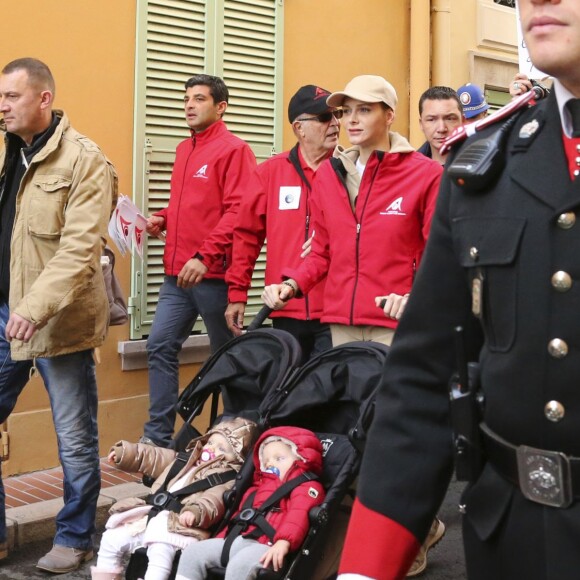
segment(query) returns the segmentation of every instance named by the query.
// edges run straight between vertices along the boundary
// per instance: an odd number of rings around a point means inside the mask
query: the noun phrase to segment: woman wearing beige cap
[[[390,130],[395,117],[397,95],[392,85],[380,76],[362,75],[351,80],[343,91],[331,94],[326,101],[330,107],[342,107],[344,128],[352,145],[348,150],[338,145],[332,158],[321,165],[312,196],[313,227],[316,233],[311,251],[299,268],[283,268],[284,283],[267,286],[262,297],[270,308],[281,309],[288,298],[306,293],[327,274],[322,320],[331,324],[333,345],[355,340],[376,340],[389,345],[408,297],[426,243],[442,170],[438,164],[417,153],[403,136]]]
[[[330,323],[334,346],[352,341],[369,340],[390,344],[409,295],[416,271],[424,250],[437,197],[442,170],[438,163],[416,152],[404,137],[390,129],[395,117],[397,95],[392,85],[380,76],[360,75],[351,80],[343,91],[331,94],[326,101],[330,107],[342,107],[344,128],[353,147],[346,149],[337,145],[333,157],[320,166],[312,195],[312,211],[314,235],[311,252],[298,269],[283,269],[284,283],[267,286],[262,297],[268,307],[282,309],[288,299],[305,294],[326,275],[322,322]],[[427,552],[445,535],[445,525],[436,518],[407,576],[416,576],[427,568]]]

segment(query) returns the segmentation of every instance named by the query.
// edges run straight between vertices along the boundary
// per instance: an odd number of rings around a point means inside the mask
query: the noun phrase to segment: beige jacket
[[[107,297],[100,263],[109,218],[117,198],[117,176],[114,168],[96,144],[72,128],[66,115],[61,111],[55,112],[62,119],[45,146],[32,160],[21,182],[16,201],[16,212],[11,244],[9,307],[11,311],[36,324],[38,329],[27,345],[17,340],[12,341],[11,352],[13,360],[23,360],[38,357],[50,357],[90,349],[102,344],[106,336],[109,314]],[[5,146],[0,152],[0,166],[4,172]],[[0,132],[6,131],[2,123]]]
[[[358,146],[353,146],[347,149],[340,145],[337,145],[333,153],[333,157],[340,159],[346,171],[346,183],[352,208],[354,209],[355,201],[358,195],[361,180],[361,176],[356,166],[356,163],[360,154],[360,150]],[[403,136],[394,132],[389,132],[390,143],[391,147],[388,153],[408,153],[415,150]]]
[[[222,473],[232,470],[239,471],[256,435],[256,425],[252,422],[238,417],[218,425],[203,436],[192,441],[186,449],[191,452],[187,462],[169,482],[167,488],[182,479],[180,488],[204,479],[215,473]],[[222,495],[233,486],[234,480],[181,498],[182,512],[191,511],[196,517],[192,528],[179,524],[177,512],[170,512],[168,520],[168,531],[203,539],[210,536],[209,528],[220,521],[226,511]],[[115,465],[124,471],[137,472],[156,478],[151,490],[154,494],[162,486],[177,455],[175,451],[139,443],[135,444],[121,440],[110,449],[115,452]],[[227,461],[219,457],[203,463],[197,464],[204,444],[214,432],[220,433],[226,437],[232,446],[237,457],[234,461]],[[126,498],[115,503],[110,510],[111,515],[126,511],[126,517],[116,518],[115,526],[133,522],[134,532],[144,531],[148,518],[140,518],[141,512],[132,508],[146,505],[145,500],[138,498]],[[139,521],[134,523],[134,513],[139,515]]]

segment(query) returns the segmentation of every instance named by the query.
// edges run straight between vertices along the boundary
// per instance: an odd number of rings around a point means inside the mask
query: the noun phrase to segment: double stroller
[[[324,352],[298,368],[301,352],[297,342],[288,332],[272,329],[259,329],[232,340],[211,356],[180,396],[177,410],[185,423],[174,439],[175,448],[179,450],[201,433],[191,425],[210,403],[210,426],[220,420],[241,416],[256,422],[261,432],[272,427],[288,425],[310,429],[320,438],[323,449],[323,471],[320,480],[326,491],[324,502],[309,512],[310,528],[300,550],[288,558],[284,569],[278,572],[268,569],[261,569],[257,577],[268,580],[298,578],[321,580],[333,577],[337,566],[344,532],[352,498],[352,487],[358,473],[366,432],[372,418],[375,393],[389,349],[379,343],[363,342],[348,343]],[[250,454],[236,478],[233,489],[226,494],[225,524],[237,510],[244,493],[252,482],[254,465]],[[131,557],[126,574],[128,580],[142,578],[148,562],[145,550],[138,550]],[[210,571],[210,579],[223,578],[224,569]]]

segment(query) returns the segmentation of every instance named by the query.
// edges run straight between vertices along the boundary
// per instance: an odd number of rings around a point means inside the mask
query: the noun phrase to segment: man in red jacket
[[[268,239],[265,283],[270,284],[280,280],[282,267],[287,266],[298,267],[309,249],[312,236],[310,199],[318,168],[332,153],[338,142],[342,111],[328,106],[325,101],[331,93],[317,86],[307,85],[300,88],[291,98],[288,109],[288,117],[298,142],[291,150],[278,154],[259,165],[241,204],[234,233],[232,264],[226,274],[229,303],[226,313],[227,325],[235,335],[241,334],[244,312],[253,271],[264,240]],[[332,346],[328,325],[320,323],[324,282],[315,285],[304,300],[293,301],[285,310],[272,312],[273,325],[294,335],[301,344],[304,361]]]
[[[178,354],[200,314],[207,328],[212,352],[233,337],[223,318],[227,302],[227,287],[224,280],[226,269],[230,263],[233,226],[240,200],[241,185],[249,180],[257,164],[249,145],[229,132],[222,118],[227,108],[229,93],[222,79],[199,73],[185,83],[184,103],[186,120],[192,135],[178,145],[171,181],[171,193],[168,207],[149,217],[147,227],[148,234],[158,236],[165,232],[166,239],[164,255],[165,278],[160,293],[153,325],[147,342],[150,394],[149,420],[144,427],[144,441],[168,447],[174,431],[175,407],[178,396]]]

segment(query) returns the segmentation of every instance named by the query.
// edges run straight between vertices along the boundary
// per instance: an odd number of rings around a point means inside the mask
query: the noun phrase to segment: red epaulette
[[[440,154],[445,155],[455,144],[460,143],[477,132],[485,128],[511,116],[514,112],[530,105],[536,105],[536,94],[533,90],[527,92],[516,98],[506,105],[487,117],[473,123],[457,127],[449,137],[445,140],[440,149]]]

